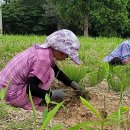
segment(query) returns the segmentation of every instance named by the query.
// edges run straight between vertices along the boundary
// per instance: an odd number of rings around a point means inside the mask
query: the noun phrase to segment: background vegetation
[[[67,28],[73,31],[78,35],[93,36],[105,36],[109,37],[112,36],[116,36],[129,37],[130,35],[130,0],[90,0],[92,1],[86,0],[64,0],[66,1],[60,0],[25,0],[4,0],[6,1],[6,3],[3,7],[3,15],[4,33],[7,34],[45,34],[47,35],[53,32],[58,29],[65,28]]]

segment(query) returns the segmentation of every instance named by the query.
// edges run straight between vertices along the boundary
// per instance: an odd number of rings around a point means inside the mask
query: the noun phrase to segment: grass
[[[21,51],[25,50],[26,49],[32,45],[34,44],[43,43],[45,38],[45,36],[27,36],[11,35],[3,35],[5,36],[0,36],[0,60],[1,58],[0,63],[0,69],[4,67],[9,60],[14,56]]]
[[[117,45],[118,44],[125,40],[124,39],[118,38],[93,38],[89,37],[87,38],[83,37],[79,37],[79,40],[81,44],[81,47],[79,53],[80,60],[87,66],[89,66],[89,68],[95,69],[97,64],[98,62],[99,64],[101,52],[104,51],[105,56],[106,55],[110,53]],[[0,37],[0,53],[1,53],[0,57],[1,61],[0,61],[3,65],[0,69],[15,55],[19,52],[24,50],[31,46],[31,45],[39,43],[43,43],[45,39],[45,36],[29,36],[11,35],[5,35]]]
[[[25,121],[25,117],[22,118],[21,116],[19,120],[19,118],[16,118],[22,114],[15,108],[11,106],[6,104],[7,103],[0,103],[0,126],[1,130],[7,129],[16,130],[20,129],[29,130],[31,128],[33,128],[33,121],[32,117],[28,116],[26,116],[26,120]],[[23,116],[25,116],[26,115],[21,115]]]

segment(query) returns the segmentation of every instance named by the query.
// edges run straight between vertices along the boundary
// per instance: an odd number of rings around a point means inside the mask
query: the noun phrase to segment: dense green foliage
[[[56,24],[54,22],[54,18],[51,18],[51,19],[45,16],[45,13],[44,4],[43,4],[45,0],[39,0],[37,3],[37,0],[29,0],[27,1],[23,0],[11,0],[11,2],[5,5],[3,9],[3,21],[4,29],[5,33],[24,34],[43,34],[47,33],[49,27],[54,27],[56,28],[50,30],[53,31],[57,28],[55,26]]]
[[[91,22],[91,26],[93,33],[97,34],[95,35],[110,36],[124,36],[126,35],[126,31],[129,23],[128,14],[127,6],[128,2],[128,0],[100,0],[100,2],[94,2],[95,5],[92,8],[90,16]],[[93,8],[94,7],[96,8]]]
[[[29,1],[23,0],[6,0],[7,2],[3,7],[3,17],[4,33],[17,34],[47,34],[47,35],[58,29],[62,28],[66,28],[70,29],[79,35],[85,35],[89,34],[91,36],[118,36],[129,37],[130,35],[130,0],[93,0],[89,1],[83,0],[64,0],[66,1],[60,0],[27,0]]]

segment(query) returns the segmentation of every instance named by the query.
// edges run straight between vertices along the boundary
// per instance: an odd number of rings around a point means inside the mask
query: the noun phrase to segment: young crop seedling
[[[128,88],[130,83],[129,76],[129,71],[127,71],[127,67],[129,66],[118,66],[114,67],[111,67],[110,72],[108,76],[107,83],[108,81],[109,89],[111,89],[117,92],[120,92],[121,88],[122,87],[123,87],[123,91],[127,88]]]
[[[104,80],[105,79],[107,79],[109,72],[109,64],[107,63],[100,63],[97,68],[97,69],[92,71],[92,72],[86,74],[85,81],[86,81],[85,84],[86,87],[93,87]]]
[[[90,122],[90,121],[83,122],[69,128],[69,130],[77,130],[81,128],[89,130],[89,129],[93,130],[97,129],[95,130],[104,130],[106,127],[111,126],[117,126],[117,129],[120,130],[122,122],[124,125],[127,124],[129,121],[130,123],[130,119],[124,114],[128,114],[130,110],[130,107],[128,107],[122,106],[123,92],[124,89],[123,86],[121,86],[120,91],[119,107],[118,107],[117,111],[114,112],[108,115],[106,112],[105,99],[105,95],[104,98],[104,110],[100,112],[93,107],[95,106],[93,106],[86,100],[82,97],[80,97],[81,100],[84,105],[89,109],[90,109],[93,114],[95,114],[98,119],[98,120]]]
[[[105,117],[104,114],[105,113],[100,113],[96,108],[95,110],[94,106],[92,106],[89,102],[84,99],[85,98],[80,97],[81,100],[84,105],[89,109],[90,109],[93,114],[97,117],[97,120],[95,121],[85,121],[75,125],[75,126],[70,127],[68,130],[78,130],[82,128],[84,130],[104,130],[106,127],[114,125],[114,126],[118,126],[120,122],[121,125],[121,123],[126,121],[123,117],[123,115],[129,111],[130,111],[130,108],[128,107],[120,106],[118,110],[117,111],[112,113],[108,115],[105,114]],[[120,121],[118,117],[118,116],[120,116]],[[119,110],[120,112],[120,113],[118,112]]]
[[[42,118],[42,124],[40,128],[38,129],[37,119],[36,112],[33,102],[30,90],[29,91],[29,97],[31,104],[33,112],[35,125],[35,129],[38,130],[44,130],[48,128],[50,122],[54,117],[56,113],[59,109],[62,105],[63,107],[63,102],[59,103],[56,103],[50,100],[50,96],[47,94],[46,93],[45,99],[47,106],[43,111]],[[50,127],[49,126],[49,130],[59,130],[63,127],[62,126],[61,124],[55,124],[54,126]],[[55,104],[57,105],[53,108],[53,109],[49,111],[48,107],[50,103]]]
[[[88,71],[88,68],[84,66],[81,65],[77,66],[73,64],[67,64],[63,63],[61,66],[62,69],[64,73],[68,75],[69,78],[77,82],[78,84],[82,78],[84,78]]]

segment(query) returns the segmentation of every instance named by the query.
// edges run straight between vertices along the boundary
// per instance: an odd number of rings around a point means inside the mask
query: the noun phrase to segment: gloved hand
[[[74,81],[71,82],[71,87],[75,90],[74,93],[75,91],[75,96],[78,97],[82,96],[84,98],[90,100],[91,98],[91,96],[89,92],[85,90],[84,89],[84,88]]]
[[[75,96],[79,98],[80,96],[88,100],[92,99],[91,98],[91,95],[89,91],[85,90],[81,91],[82,90],[76,90],[75,92]]]
[[[67,93],[63,92],[66,90],[62,89],[56,89],[58,90],[53,90],[51,91],[52,93],[51,99],[54,100],[63,101],[63,100],[67,95]]]
[[[81,86],[77,83],[74,81],[71,82],[71,87],[75,90],[82,90]]]

